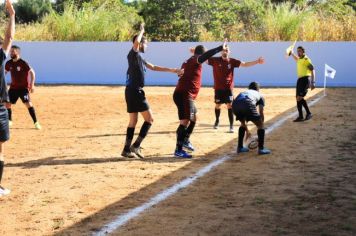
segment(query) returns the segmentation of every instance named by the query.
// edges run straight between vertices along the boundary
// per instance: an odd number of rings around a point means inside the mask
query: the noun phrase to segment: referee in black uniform
[[[2,177],[4,168],[4,156],[3,151],[4,143],[9,140],[9,129],[8,112],[6,108],[4,103],[9,101],[7,90],[7,87],[5,79],[5,61],[8,54],[9,53],[14,36],[15,30],[15,12],[11,2],[11,0],[6,0],[5,5],[10,17],[8,25],[5,34],[4,40],[0,39],[0,197],[1,197],[10,193],[10,190],[6,189],[7,188],[2,187],[1,182]]]
[[[153,117],[143,89],[145,82],[145,76],[146,68],[156,71],[167,72],[171,72],[179,75],[183,74],[183,70],[175,68],[167,68],[154,65],[148,62],[143,58],[141,53],[145,52],[147,48],[147,39],[143,36],[144,32],[144,24],[141,24],[139,34],[133,37],[133,46],[127,57],[128,61],[127,79],[126,81],[125,98],[127,106],[127,111],[129,114],[129,124],[127,129],[125,146],[121,156],[131,158],[137,157],[144,158],[140,147],[141,143],[146,136],[153,122]],[[136,141],[131,145],[133,138],[135,129],[138,119],[138,113],[140,113],[144,119],[144,121]]]

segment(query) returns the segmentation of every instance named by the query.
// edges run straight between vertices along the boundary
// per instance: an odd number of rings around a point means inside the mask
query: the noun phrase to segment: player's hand
[[[175,73],[180,77],[184,74],[184,69],[176,69]]]
[[[15,15],[15,11],[13,6],[11,0],[6,0],[5,4],[6,6],[6,8],[8,12],[10,15],[10,16],[14,16]]]
[[[223,50],[226,50],[227,48],[227,38],[225,38],[224,41],[223,46]]]
[[[311,90],[315,89],[315,82],[311,82],[310,86]]]
[[[195,50],[195,47],[190,47],[189,49],[190,53],[194,54]]]
[[[265,63],[265,59],[263,57],[259,57],[257,60],[258,64],[264,64]]]
[[[140,26],[140,31],[143,31],[144,33],[144,29],[145,23],[141,23]]]

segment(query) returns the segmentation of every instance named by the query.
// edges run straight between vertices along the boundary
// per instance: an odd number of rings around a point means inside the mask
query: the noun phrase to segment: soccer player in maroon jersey
[[[30,92],[33,93],[35,88],[35,73],[33,69],[29,65],[26,61],[22,59],[20,54],[21,50],[19,46],[13,45],[10,52],[11,59],[6,63],[5,68],[6,73],[9,72],[11,73],[11,81],[10,88],[8,92],[10,101],[7,105],[7,108],[9,116],[9,121],[10,127],[12,124],[12,115],[11,104],[16,104],[19,97],[28,109],[30,115],[34,123],[36,129],[40,130],[41,126],[37,119],[34,107],[30,99]],[[30,74],[30,81],[27,79]]]
[[[226,104],[228,110],[228,114],[230,125],[229,133],[234,133],[233,124],[233,120],[234,120],[232,108],[233,97],[234,79],[234,68],[244,67],[248,67],[253,66],[257,64],[264,64],[264,58],[260,57],[257,60],[248,62],[244,62],[230,57],[230,50],[228,46],[226,49],[221,52],[221,57],[213,57],[208,59],[208,64],[213,67],[214,84],[215,98],[215,113],[216,121],[215,119],[214,129],[218,129],[219,123],[219,119],[221,111],[221,105]]]
[[[8,101],[7,84],[6,86],[4,66],[6,58],[10,50],[12,42],[14,38],[15,30],[15,11],[11,2],[11,0],[6,0],[5,5],[6,10],[9,14],[9,21],[6,29],[3,41],[0,37],[0,197],[1,197],[10,193],[10,190],[4,188],[1,184],[2,177],[4,169],[4,143],[9,140],[9,128],[8,113],[4,103]]]
[[[185,158],[190,158],[193,156],[182,149],[184,147],[190,151],[194,151],[194,146],[190,143],[189,138],[192,133],[195,126],[197,110],[195,106],[195,100],[199,92],[201,86],[202,64],[211,57],[222,50],[226,49],[227,46],[226,39],[222,46],[217,47],[207,51],[202,44],[195,47],[193,56],[183,63],[182,68],[185,71],[178,81],[178,83],[174,92],[173,97],[175,103],[178,109],[178,113],[180,124],[177,130],[177,140],[176,149],[174,153],[174,157]]]

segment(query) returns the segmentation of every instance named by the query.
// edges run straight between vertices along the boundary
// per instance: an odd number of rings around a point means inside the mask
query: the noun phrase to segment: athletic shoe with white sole
[[[13,124],[13,123],[10,119],[9,121],[9,127],[11,128]]]
[[[242,153],[249,152],[249,149],[245,147],[242,147],[237,149],[237,153]]]
[[[272,153],[271,152],[269,149],[265,148],[263,149],[259,149],[258,152],[259,155],[264,155]]]
[[[130,148],[130,151],[136,154],[136,156],[142,159],[144,158],[144,156],[141,150],[143,149],[140,147],[136,147],[132,145]]]
[[[11,191],[9,189],[3,188],[1,185],[0,187],[0,197],[3,196],[10,194]]]
[[[189,151],[194,152],[195,150],[195,149],[191,142],[188,140],[189,141],[185,141],[183,144],[183,148],[185,148]]]
[[[174,153],[174,156],[178,158],[192,158],[192,155],[183,150],[179,151],[180,150],[176,150]]]
[[[131,158],[136,158],[137,157],[136,154],[130,151],[127,151],[123,150],[121,154],[122,157]]]
[[[39,122],[37,122],[34,124],[36,129],[39,130],[43,129],[42,128]]]
[[[233,126],[230,126],[228,133],[229,132],[230,133],[234,133],[234,129]]]

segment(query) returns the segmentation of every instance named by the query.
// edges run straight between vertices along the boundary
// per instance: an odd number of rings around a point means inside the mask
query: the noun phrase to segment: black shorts
[[[188,120],[195,120],[195,118],[197,111],[194,100],[191,98],[185,93],[183,93],[175,91],[173,95],[173,99],[176,105],[178,110],[178,114],[179,120],[183,120],[187,119]]]
[[[31,101],[28,89],[9,89],[8,93],[9,95],[9,99],[11,104],[16,104],[16,103],[19,97],[21,99],[23,103],[26,103]]]
[[[257,111],[256,105],[254,105],[252,101],[248,99],[240,99],[242,100],[235,99],[233,102],[232,106],[233,112],[235,115],[237,120],[253,121],[257,121],[261,120],[261,116],[260,115]]]
[[[309,77],[307,76],[303,77],[302,77],[297,80],[296,91],[296,96],[304,97],[307,94],[309,86]]]
[[[9,131],[9,127],[8,112],[5,106],[6,105],[0,104],[0,142],[4,142],[9,140],[10,136]]]
[[[141,88],[132,88],[126,87],[125,92],[125,98],[127,106],[127,111],[128,113],[132,113],[143,112],[149,110],[149,105],[146,99],[144,90]]]
[[[233,94],[231,89],[227,89],[229,90],[215,90],[215,103],[218,104],[223,104],[232,103],[233,101]]]

